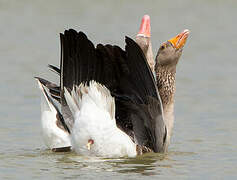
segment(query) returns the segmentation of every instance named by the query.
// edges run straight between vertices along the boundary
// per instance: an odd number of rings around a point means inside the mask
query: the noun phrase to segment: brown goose
[[[164,118],[167,129],[167,141],[166,145],[169,145],[173,127],[174,119],[174,99],[176,87],[175,84],[176,70],[176,66],[182,54],[182,51],[190,32],[189,30],[185,30],[173,38],[162,44],[159,49],[156,58],[154,62],[153,57],[151,42],[150,25],[150,18],[148,15],[144,15],[140,28],[139,32],[136,37],[136,41],[143,51],[146,57],[148,63],[152,71],[155,75],[156,79],[156,83],[162,102],[164,114]]]
[[[182,54],[182,51],[190,32],[190,31],[186,29],[182,32],[173,38],[162,44],[159,49],[156,58],[155,71],[158,90],[162,101],[164,114],[165,123],[167,128],[167,144],[171,143],[170,142],[170,138],[172,133],[174,118],[174,97],[176,88],[175,84],[176,70],[176,66]]]
[[[148,63],[152,71],[155,75],[157,81],[157,85],[162,101],[164,113],[164,116],[168,131],[167,142],[170,143],[170,138],[172,133],[174,118],[174,104],[175,86],[176,66],[179,60],[182,53],[182,50],[189,35],[189,30],[185,30],[179,34],[175,37],[162,44],[160,47],[157,56],[154,62],[151,42],[150,25],[150,19],[149,15],[144,15],[140,27],[140,29],[136,37],[136,42],[141,48],[146,57]]]
[[[61,113],[47,92],[43,89],[43,94],[46,94],[48,101],[57,111],[61,124],[66,126],[65,128],[70,135],[70,139],[74,150],[81,154],[111,157],[118,156],[134,156],[148,151],[159,152],[164,152],[166,134],[166,130],[163,118],[161,101],[155,83],[154,78],[144,55],[139,46],[131,39],[126,36],[126,46],[124,51],[117,46],[105,45],[100,44],[95,47],[84,33],[75,31],[71,29],[61,34],[61,41],[62,53],[60,70],[61,76],[60,91]],[[72,126],[65,121],[65,113],[64,108],[69,109],[72,115],[73,120]],[[125,113],[128,117],[123,117]]]
[[[149,15],[144,15],[142,19],[142,20],[139,31],[136,37],[136,42],[141,48],[143,52],[146,57],[148,63],[153,73],[154,73],[154,67],[155,63],[152,50],[151,38],[151,34],[150,19]]]
[[[189,32],[185,31],[162,45],[159,50],[156,59],[157,86],[161,92],[161,99],[156,88],[154,79],[144,56],[139,47],[130,38],[126,38],[126,51],[121,50],[119,47],[108,45],[99,45],[95,48],[83,33],[78,33],[73,30],[70,30],[61,35],[62,54],[61,67],[61,71],[55,70],[61,73],[61,85],[60,98],[62,115],[44,88],[43,93],[51,106],[55,107],[57,115],[62,127],[70,134],[70,140],[74,142],[74,150],[82,154],[92,154],[106,156],[132,156],[148,151],[161,152],[165,152],[169,144],[173,118],[172,113],[173,108],[172,101],[166,101],[166,92],[167,86],[164,82],[169,80],[171,76],[166,74],[171,74],[175,77],[175,68],[182,51],[182,48],[188,36]],[[78,118],[77,114],[86,111],[86,114],[91,114],[101,102],[105,104],[109,103],[107,108],[102,105],[103,112],[100,116],[96,114],[96,117],[87,115],[84,122],[84,116]],[[73,121],[72,125],[67,123],[63,109],[65,107],[70,111],[73,117]],[[96,129],[101,128],[101,124],[105,124],[102,128],[104,132],[108,132],[106,137],[102,136]],[[87,122],[89,117],[92,124],[88,124],[87,132],[84,132],[85,127],[80,125]],[[94,118],[101,120],[93,129],[91,125],[95,123]],[[109,102],[99,98],[96,94],[100,94],[106,98]],[[163,110],[161,100],[164,104],[165,121],[163,117]],[[104,116],[109,112],[110,114],[110,121]],[[97,106],[91,106],[90,101],[96,102]],[[175,85],[171,83],[167,87],[172,89]],[[79,105],[83,102],[88,105],[89,109],[85,106]],[[93,98],[86,101],[88,95]],[[110,151],[116,147],[117,151]],[[174,92],[170,95],[173,99]],[[113,134],[109,134],[112,128]],[[112,148],[100,148],[103,146]],[[114,103],[113,96],[115,97],[115,105]],[[116,116],[113,115],[116,109]],[[110,125],[111,121],[115,123]],[[46,86],[50,84],[46,82]],[[52,89],[57,91],[58,89]]]
[[[66,104],[65,100],[61,100],[60,93],[61,95],[61,88],[57,85],[39,77],[36,77],[37,80],[42,93],[41,104],[41,110],[42,118],[41,116],[43,131],[43,138],[45,143],[48,147],[54,151],[65,151],[70,150],[70,145],[71,145],[70,141],[68,137],[70,133],[67,127],[72,127],[73,121],[72,115],[67,105]],[[142,20],[139,32],[136,37],[136,41],[140,46],[147,57],[153,60],[153,56],[149,55],[151,50],[150,35],[150,17],[147,15],[145,15]],[[53,104],[55,104],[50,97],[62,104],[62,112],[64,120],[62,122],[61,118],[62,116],[59,109]],[[49,65],[50,70],[57,73],[61,77],[63,76],[60,69],[52,65]],[[129,128],[124,127],[131,126],[131,122],[129,123],[125,123],[118,120],[117,124],[124,128],[129,132]],[[116,115],[119,111],[117,108]],[[66,127],[64,122],[68,125]],[[118,119],[122,115],[118,116]],[[60,77],[61,81],[59,82],[63,82]],[[61,87],[63,87],[61,83]],[[64,147],[67,146],[67,148]]]
[[[150,67],[156,78],[157,84],[156,82],[162,101],[164,113],[164,116],[168,131],[167,142],[167,146],[170,142],[170,138],[172,133],[174,118],[174,104],[175,86],[176,66],[179,60],[182,53],[182,50],[190,33],[189,30],[185,30],[179,34],[175,37],[169,40],[161,45],[157,54],[155,61],[154,62],[151,42],[150,23],[150,19],[149,15],[144,15],[140,27],[140,29],[136,37],[136,42],[141,48],[146,57],[148,63]]]

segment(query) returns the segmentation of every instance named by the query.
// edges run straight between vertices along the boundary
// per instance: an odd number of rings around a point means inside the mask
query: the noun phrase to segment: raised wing
[[[87,83],[92,80],[94,80],[106,86],[115,98],[116,102],[116,120],[117,126],[123,130],[136,141],[139,145],[148,147],[155,152],[163,152],[166,135],[166,129],[163,118],[162,104],[156,87],[154,78],[144,55],[139,46],[131,39],[126,36],[126,47],[124,51],[117,46],[99,44],[96,48],[84,33],[70,29],[61,34],[61,63],[60,67],[61,73],[61,79],[60,88],[62,111],[65,120],[69,128],[73,125],[73,119],[71,113],[66,103],[64,95],[64,87],[71,91],[74,85],[78,85],[82,83]]]

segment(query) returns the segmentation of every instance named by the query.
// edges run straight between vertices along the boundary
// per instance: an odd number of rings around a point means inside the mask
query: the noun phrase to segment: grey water
[[[237,12],[237,1],[232,0],[199,0],[157,1],[153,0],[141,1],[111,1],[107,0],[93,1],[84,1],[74,0],[70,1],[10,0],[0,0],[0,118],[0,179],[139,179],[235,179],[237,175],[237,82],[236,78],[237,70],[237,26],[236,22]],[[40,92],[33,77],[40,76],[58,82],[57,76],[48,70],[47,65],[51,64],[58,65],[60,56],[59,33],[69,28],[84,31],[94,43],[104,42],[124,46],[124,39],[126,35],[134,38],[138,30],[143,14],[149,14],[151,18],[151,27],[153,50],[156,53],[161,43],[171,38],[186,28],[192,31],[190,35],[177,68],[177,86],[175,108],[175,122],[172,140],[169,151],[166,155],[150,154],[133,158],[105,159],[79,156],[73,153],[53,153],[47,149],[42,140],[40,125]]]

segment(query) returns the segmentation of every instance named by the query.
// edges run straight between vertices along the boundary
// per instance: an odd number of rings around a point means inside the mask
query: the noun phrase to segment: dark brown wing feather
[[[69,133],[70,135],[70,131],[67,125],[66,124],[64,119],[59,109],[51,97],[47,92],[45,89],[46,86],[48,89],[47,84],[48,86],[53,84],[53,85],[55,84],[51,83],[48,81],[38,77],[34,77],[42,84],[43,89],[42,89],[44,94],[46,95],[47,101],[49,101],[52,105],[56,111],[56,118],[57,120],[56,125],[63,130]]]
[[[143,53],[139,46],[130,38],[126,37],[126,58],[127,66],[129,69],[129,73],[122,78],[121,77],[120,86],[123,98],[119,98],[121,103],[119,107],[115,107],[119,109],[124,111],[121,113],[125,113],[129,116],[127,122],[132,122],[132,126],[135,137],[136,142],[140,145],[148,147],[155,152],[165,152],[165,146],[166,130],[163,117],[163,110],[161,101],[155,82],[153,75],[151,71]]]
[[[59,68],[53,65],[49,64],[48,66],[50,70],[54,72],[59,75],[60,75],[61,71]]]
[[[151,149],[155,152],[164,152],[164,146],[166,135],[166,130],[163,118],[162,105],[160,97],[156,87],[154,78],[143,53],[139,46],[131,39],[126,36],[126,46],[125,51],[117,46],[99,44],[96,48],[84,33],[70,29],[65,31],[64,34],[60,34],[61,46],[61,54],[60,69],[49,64],[50,69],[60,75],[60,89],[57,85],[42,79],[41,80],[49,90],[52,96],[55,96],[61,104],[61,109],[66,126],[64,127],[69,127],[68,132],[72,128],[73,122],[72,115],[66,103],[64,96],[64,87],[72,91],[73,86],[83,83],[87,83],[91,80],[94,80],[106,86],[115,98],[116,108],[116,122],[119,128],[126,132],[135,142],[141,146],[147,147]]]
[[[49,82],[49,81],[39,77],[34,77],[37,79],[47,88],[48,88],[50,94],[53,98],[59,102],[60,102],[60,87],[57,85],[51,82]]]

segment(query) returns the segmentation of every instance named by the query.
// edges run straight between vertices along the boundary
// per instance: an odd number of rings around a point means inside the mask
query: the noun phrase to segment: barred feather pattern
[[[157,85],[163,105],[163,106],[165,110],[165,106],[169,104],[174,102],[174,95],[176,90],[175,81],[175,73],[172,73],[166,70],[164,70],[160,69],[156,74],[157,80]]]
[[[156,74],[158,91],[159,91],[163,106],[164,118],[167,129],[167,144],[170,144],[170,139],[171,139],[174,122],[174,98],[176,89],[175,82],[175,73],[173,73],[164,68],[163,70],[160,66],[157,71],[156,69]]]

